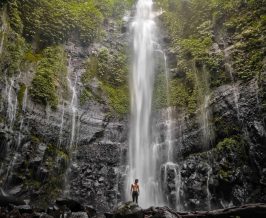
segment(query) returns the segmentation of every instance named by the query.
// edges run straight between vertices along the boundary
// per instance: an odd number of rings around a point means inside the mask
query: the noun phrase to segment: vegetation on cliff
[[[67,98],[67,88],[66,75],[67,58],[62,45],[69,40],[73,40],[82,45],[87,46],[94,42],[102,40],[105,34],[105,25],[110,18],[119,23],[126,10],[132,5],[133,0],[127,0],[122,2],[118,0],[86,0],[78,1],[54,0],[50,1],[46,0],[21,1],[15,0],[1,2],[2,15],[1,24],[7,26],[7,29],[2,28],[0,35],[3,39],[3,52],[0,58],[0,70],[10,76],[17,74],[22,70],[27,70],[33,67],[36,72],[32,82],[30,93],[35,102],[50,106],[56,108],[59,98]],[[98,70],[97,75],[103,83],[102,88],[108,97],[108,104],[113,108],[116,113],[125,113],[128,102],[128,91],[126,87],[126,81],[118,76],[126,77],[125,64],[126,58],[122,51],[118,57],[114,56],[111,61],[100,57],[97,62]],[[81,94],[81,101],[86,101],[91,94],[87,87]],[[120,82],[117,86],[116,82]],[[102,98],[100,102],[104,102]],[[123,66],[120,70],[120,65]]]
[[[256,1],[252,0],[245,1],[241,0],[231,0],[227,1],[217,0],[203,0],[199,1],[195,0],[188,1],[156,0],[157,8],[163,8],[164,12],[160,19],[166,28],[170,41],[170,51],[176,54],[176,63],[170,67],[176,69],[172,79],[186,85],[176,93],[181,93],[172,98],[171,105],[181,106],[190,112],[195,111],[197,105],[203,104],[203,96],[209,93],[211,89],[227,83],[233,83],[238,80],[245,82],[253,78],[258,77],[265,67],[265,34],[266,30],[265,19],[265,0],[260,0]],[[186,95],[191,96],[191,101],[179,102]],[[173,89],[180,89],[180,86],[173,86]]]

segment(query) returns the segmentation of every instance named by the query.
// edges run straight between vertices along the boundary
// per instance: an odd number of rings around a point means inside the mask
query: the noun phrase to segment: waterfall
[[[20,74],[16,77],[14,76],[10,78],[10,81],[8,81],[8,79],[6,75],[5,76],[5,80],[6,86],[5,84],[5,89],[7,100],[7,116],[11,129],[13,128],[14,123],[16,119],[18,102],[17,98],[17,94],[15,90],[15,81],[19,79],[21,75],[21,71]]]
[[[133,67],[131,81],[131,125],[129,143],[129,168],[126,191],[128,199],[131,199],[130,195],[130,186],[134,181],[134,179],[139,179],[140,185],[140,189],[139,204],[143,207],[147,207],[152,205],[156,205],[156,196],[158,191],[157,188],[157,182],[155,176],[156,172],[155,168],[156,162],[156,156],[152,155],[151,136],[151,111],[154,76],[154,46],[157,40],[156,33],[156,25],[154,19],[155,14],[153,12],[153,0],[138,0],[136,7],[136,13],[131,28],[133,39]]]
[[[28,88],[26,87],[23,98],[22,103],[22,114],[21,118],[19,131],[18,136],[18,141],[17,146],[20,146],[21,141],[22,133],[24,126],[24,122],[27,105],[28,95]]]
[[[231,47],[227,47],[227,44],[224,40],[224,53],[225,67],[230,76],[231,82],[233,87],[233,91],[234,103],[236,108],[237,116],[238,121],[240,121],[240,116],[239,101],[239,97],[240,93],[237,85],[235,81],[234,72],[234,70],[232,66],[231,61],[229,50],[231,49]]]
[[[168,185],[169,183],[174,182],[174,187],[175,188],[170,191],[175,193],[171,197],[172,193],[168,193],[165,203],[169,206],[174,208],[178,210],[182,209],[180,201],[181,178],[181,172],[180,168],[178,164],[174,163],[174,157],[173,152],[174,154],[173,143],[173,138],[172,133],[173,129],[172,108],[170,102],[170,97],[171,95],[170,90],[170,86],[169,81],[170,81],[168,68],[167,63],[167,58],[164,52],[163,51],[164,65],[164,69],[166,84],[167,106],[166,112],[167,116],[166,121],[166,134],[165,132],[166,137],[165,142],[167,147],[166,151],[167,161],[162,167],[162,169],[164,176],[164,191],[165,193],[168,189]],[[173,173],[174,177],[172,182],[168,179],[170,173]]]
[[[209,187],[210,181],[210,176],[212,173],[212,168],[208,165],[207,180],[206,185],[207,199],[208,210],[211,210],[211,195]]]
[[[71,61],[71,58],[69,58],[68,67],[68,75],[67,79],[68,81],[69,87],[72,93],[71,101],[69,106],[72,113],[71,131],[70,139],[69,143],[69,147],[71,148],[74,146],[75,142],[76,125],[77,109],[78,98],[77,97],[76,86],[78,78],[77,73],[74,74],[74,83],[71,79],[71,73],[74,72]]]
[[[63,101],[62,108],[63,106],[61,117],[60,128],[59,132],[58,145],[59,149],[61,147],[63,136],[64,121],[65,111],[65,104]]]
[[[203,131],[203,145],[205,149],[208,149],[212,143],[214,138],[214,135],[212,127],[210,122],[212,114],[209,108],[210,104],[210,97],[211,97],[207,92],[204,97],[203,103],[201,107],[201,112],[200,121]]]

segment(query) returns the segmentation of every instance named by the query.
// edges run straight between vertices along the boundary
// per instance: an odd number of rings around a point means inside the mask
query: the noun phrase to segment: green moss
[[[86,71],[82,76],[81,80],[84,85],[88,84],[91,80],[92,79],[97,75],[98,65],[98,58],[95,56],[91,56],[93,57],[90,57],[87,63],[86,70]]]
[[[24,60],[32,63],[36,63],[42,59],[43,58],[41,54],[36,54],[31,51],[27,51],[29,52],[26,52],[24,56]]]
[[[127,86],[113,87],[111,85],[105,84],[102,87],[104,91],[108,98],[108,103],[111,107],[115,113],[122,114],[122,115],[128,113],[129,111],[129,94],[128,88]]]
[[[80,98],[80,104],[83,105],[87,102],[86,101],[93,99],[93,95],[90,90],[89,91],[86,87],[81,93]]]
[[[85,104],[89,100],[94,100],[102,103],[105,99],[101,96],[103,95],[107,97],[107,103],[110,107],[112,111],[117,114],[124,114],[128,112],[129,98],[129,92],[127,83],[128,69],[127,57],[125,55],[125,51],[117,51],[111,54],[108,49],[104,48],[99,51],[97,56],[91,57],[88,61],[86,71],[82,77],[82,81],[85,86],[81,93],[80,104]],[[93,92],[90,84],[95,77],[99,82],[99,86],[98,94]]]
[[[58,147],[50,144],[47,147],[46,154],[47,156],[52,157],[60,157],[67,161],[68,159],[69,161],[69,154],[65,151],[61,149],[57,148]],[[51,162],[53,162],[52,160]]]
[[[9,0],[7,6],[8,6],[7,9],[9,17],[9,21],[12,28],[16,33],[21,34],[23,30],[23,24],[21,18],[21,14],[19,10],[19,5],[17,0]]]
[[[229,182],[230,177],[232,176],[232,172],[231,171],[227,171],[223,169],[220,169],[217,174],[219,177],[219,178],[228,182]]]
[[[9,30],[6,34],[4,42],[4,47],[2,55],[0,57],[0,71],[5,72],[3,71],[7,70],[7,74],[11,76],[12,75],[16,74],[19,72],[20,68],[26,48],[25,40],[19,35],[14,32],[15,31]]]
[[[235,136],[232,138],[226,138],[222,140],[224,141],[219,142],[216,147],[221,154],[225,153],[223,152],[229,153],[231,152],[235,154],[238,159],[238,161],[237,165],[241,165],[241,163],[244,163],[247,159],[247,155],[245,149],[245,143],[241,137],[239,136]]]
[[[66,56],[62,47],[57,46],[53,47],[49,47],[45,49],[42,53],[43,58],[38,62],[35,76],[33,79],[31,88],[30,93],[34,101],[46,105],[50,105],[54,110],[57,106],[58,102],[58,92],[62,90],[65,94],[67,91],[67,82],[66,78],[67,74],[66,61]]]
[[[214,129],[217,136],[221,138],[225,138],[230,137],[235,135],[239,135],[241,132],[241,130],[237,122],[233,122],[230,120],[225,120],[224,118],[214,114],[213,122],[214,124],[215,129]]]
[[[23,109],[22,108],[24,95],[26,90],[26,85],[24,84],[20,84],[20,86],[17,97],[18,101],[19,110]]]
[[[230,53],[230,63],[234,70],[234,79],[246,82],[258,76],[263,70],[263,62],[265,55],[264,46],[265,48],[265,17],[264,0],[254,1],[231,0],[227,1],[219,0],[196,0],[186,1],[178,0],[174,1],[170,0],[156,0],[157,8],[164,8],[164,13],[160,18],[163,24],[161,28],[165,28],[169,34],[171,50],[176,52],[177,60],[177,64],[169,67],[176,68],[180,73],[185,74],[182,83],[187,91],[184,93],[183,88],[176,88],[180,94],[189,93],[189,96],[193,96],[193,101],[186,106],[188,110],[192,112],[195,108],[199,107],[202,102],[203,96],[210,93],[213,88],[232,82],[229,74],[225,68],[226,59],[223,50],[223,45],[224,41],[229,43],[228,47],[231,46]],[[209,75],[208,79],[203,78],[207,71]],[[196,79],[191,80],[191,74],[195,75]],[[215,42],[218,49],[213,48]]]
[[[229,138],[225,138],[223,141],[218,143],[217,147],[219,151],[223,150],[227,149],[225,150],[230,150],[239,145],[239,144],[235,139]]]

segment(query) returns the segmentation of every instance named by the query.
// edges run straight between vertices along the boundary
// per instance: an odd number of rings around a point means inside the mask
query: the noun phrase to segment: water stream
[[[240,93],[237,84],[235,83],[234,70],[231,61],[229,50],[231,49],[231,47],[227,47],[227,45],[224,41],[224,51],[225,67],[230,76],[231,81],[233,88],[233,93],[234,101],[236,109],[237,115],[237,119],[240,121],[239,101],[239,97]]]
[[[71,147],[72,149],[75,143],[76,127],[77,109],[78,98],[77,97],[76,86],[78,77],[76,73],[73,74],[74,70],[72,65],[72,61],[70,57],[69,59],[68,68],[68,76],[67,78],[69,86],[70,89],[72,94],[71,101],[69,106],[70,110],[72,113],[71,132],[69,144],[70,149]],[[73,77],[74,75],[74,78],[70,78]]]
[[[131,28],[133,39],[133,65],[131,81],[131,123],[129,143],[129,169],[126,188],[127,198],[131,200],[130,191],[130,184],[132,184],[135,179],[139,179],[141,190],[140,189],[139,204],[143,207],[148,207],[152,205],[156,205],[156,197],[157,191],[155,186],[156,182],[156,171],[155,167],[156,163],[156,157],[152,154],[151,135],[151,110],[154,80],[154,48],[157,43],[156,28],[156,24],[154,20],[155,15],[153,11],[153,0],[138,0],[136,7],[136,14],[132,23]]]
[[[139,200],[141,207],[147,207],[157,205],[167,205],[175,208],[180,209],[180,198],[181,176],[179,166],[174,162],[173,135],[172,137],[173,123],[172,116],[173,110],[170,106],[170,91],[169,74],[167,64],[167,57],[165,53],[161,48],[158,42],[155,19],[156,15],[162,13],[153,11],[153,0],[138,0],[136,7],[136,14],[131,27],[133,38],[133,52],[134,50],[131,90],[131,126],[129,142],[130,146],[129,155],[129,169],[126,190],[127,198],[130,199],[129,193],[130,185],[135,179],[139,179],[141,188]],[[152,137],[153,128],[152,127],[151,111],[153,94],[155,71],[155,58],[157,52],[161,56],[160,60],[163,64],[163,70],[165,74],[165,80],[167,100],[167,107],[164,113],[165,118],[164,125],[164,142],[160,142],[160,140],[156,140],[156,136]],[[168,194],[164,195],[169,185],[174,186]]]
[[[62,108],[61,118],[60,127],[58,141],[58,147],[60,148],[62,143],[63,131],[64,127],[64,123],[65,109],[65,104],[63,101]]]
[[[70,153],[69,162],[67,170],[65,174],[65,188],[63,194],[64,197],[69,197],[71,193],[71,185],[70,176],[72,168],[71,169],[74,159],[75,161],[75,156],[76,152],[75,150],[77,139],[77,135],[79,126],[79,122],[77,122],[78,116],[79,118],[78,111],[78,106],[77,85],[79,72],[75,70],[72,61],[72,57],[70,56],[68,60],[68,69],[67,67],[68,74],[67,78],[68,82],[68,85],[71,92],[71,98],[68,107],[69,107],[69,111],[72,116],[70,127],[71,127],[70,136],[68,144],[69,144],[68,148]],[[59,135],[59,146],[62,142],[62,137],[64,125],[65,105],[64,103],[63,105],[63,109],[61,119],[61,123]],[[70,47],[70,52],[72,52],[74,47]]]
[[[22,132],[24,127],[24,122],[27,105],[28,95],[28,88],[26,87],[23,98],[21,111],[22,113],[20,122],[20,126],[18,136],[18,140],[17,145],[20,146],[22,136]]]

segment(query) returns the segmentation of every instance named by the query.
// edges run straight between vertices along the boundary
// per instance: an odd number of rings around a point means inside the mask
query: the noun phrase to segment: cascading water
[[[130,142],[129,159],[129,168],[126,192],[129,194],[130,186],[136,178],[140,180],[140,191],[139,202],[142,207],[147,207],[152,205],[156,205],[156,196],[158,191],[158,187],[155,178],[155,171],[156,157],[152,155],[151,138],[151,110],[153,89],[154,77],[154,46],[157,40],[156,33],[156,25],[154,19],[155,14],[153,12],[153,0],[138,0],[136,7],[136,14],[132,24],[133,46],[134,57],[133,58],[133,68],[131,88],[131,126],[129,144]],[[129,195],[126,197],[130,198]]]
[[[58,147],[61,147],[63,134],[64,123],[65,109],[65,104],[63,101],[62,108],[63,106],[62,111],[61,120],[59,134],[58,143]]]
[[[74,75],[74,81],[71,80],[71,74],[74,70],[72,69],[71,58],[69,59],[68,68],[68,78],[67,78],[69,85],[70,91],[71,89],[72,95],[70,105],[70,109],[72,113],[72,119],[71,130],[71,134],[69,144],[69,145],[71,149],[74,145],[75,141],[76,125],[77,109],[77,95],[76,88],[77,80],[78,78],[76,72]]]
[[[69,111],[71,115],[72,113],[71,126],[70,138],[69,141],[68,148],[70,152],[69,164],[67,170],[65,174],[65,188],[63,193],[64,197],[69,197],[71,193],[70,192],[71,184],[70,179],[71,169],[73,162],[75,159],[75,148],[77,140],[77,134],[79,130],[79,122],[77,122],[78,116],[79,118],[78,109],[78,101],[77,88],[77,84],[79,76],[80,76],[79,71],[75,71],[72,61],[72,57],[70,56],[68,60],[68,69],[67,67],[68,74],[67,78],[70,91],[71,91],[71,99],[69,103]],[[61,119],[61,123],[59,135],[59,146],[62,142],[62,137],[64,125],[65,106],[65,102],[63,105],[63,109]],[[72,44],[69,48],[69,50],[72,54],[74,48]]]
[[[234,103],[235,103],[237,115],[238,120],[240,121],[240,117],[239,102],[239,98],[240,92],[239,92],[237,84],[235,83],[234,70],[232,66],[231,61],[229,50],[231,49],[231,47],[227,47],[227,44],[224,40],[224,48],[225,66],[226,69],[229,73],[233,88]]]
[[[162,171],[164,175],[164,190],[168,190],[168,184],[174,182],[174,188],[171,189],[171,193],[168,193],[166,197],[166,204],[178,210],[181,210],[180,197],[181,181],[181,177],[180,168],[178,164],[174,163],[174,159],[173,152],[174,154],[173,145],[173,138],[172,133],[173,129],[172,108],[170,104],[170,92],[169,73],[167,65],[167,58],[165,54],[166,53],[163,53],[164,63],[164,68],[166,84],[167,106],[168,106],[166,110],[167,115],[166,122],[166,134],[165,132],[166,137],[165,142],[167,147],[166,151],[167,161],[162,167]],[[169,179],[169,174],[173,174],[174,178],[173,179]],[[173,192],[174,194],[175,195],[171,196]]]
[[[210,181],[210,176],[212,173],[212,168],[208,165],[207,180],[206,185],[207,199],[208,210],[211,210],[211,195],[209,187]]]
[[[28,88],[26,87],[23,98],[22,105],[22,114],[21,118],[19,131],[18,140],[17,146],[20,146],[22,134],[23,128],[24,126],[24,122],[27,105],[28,95]]]

